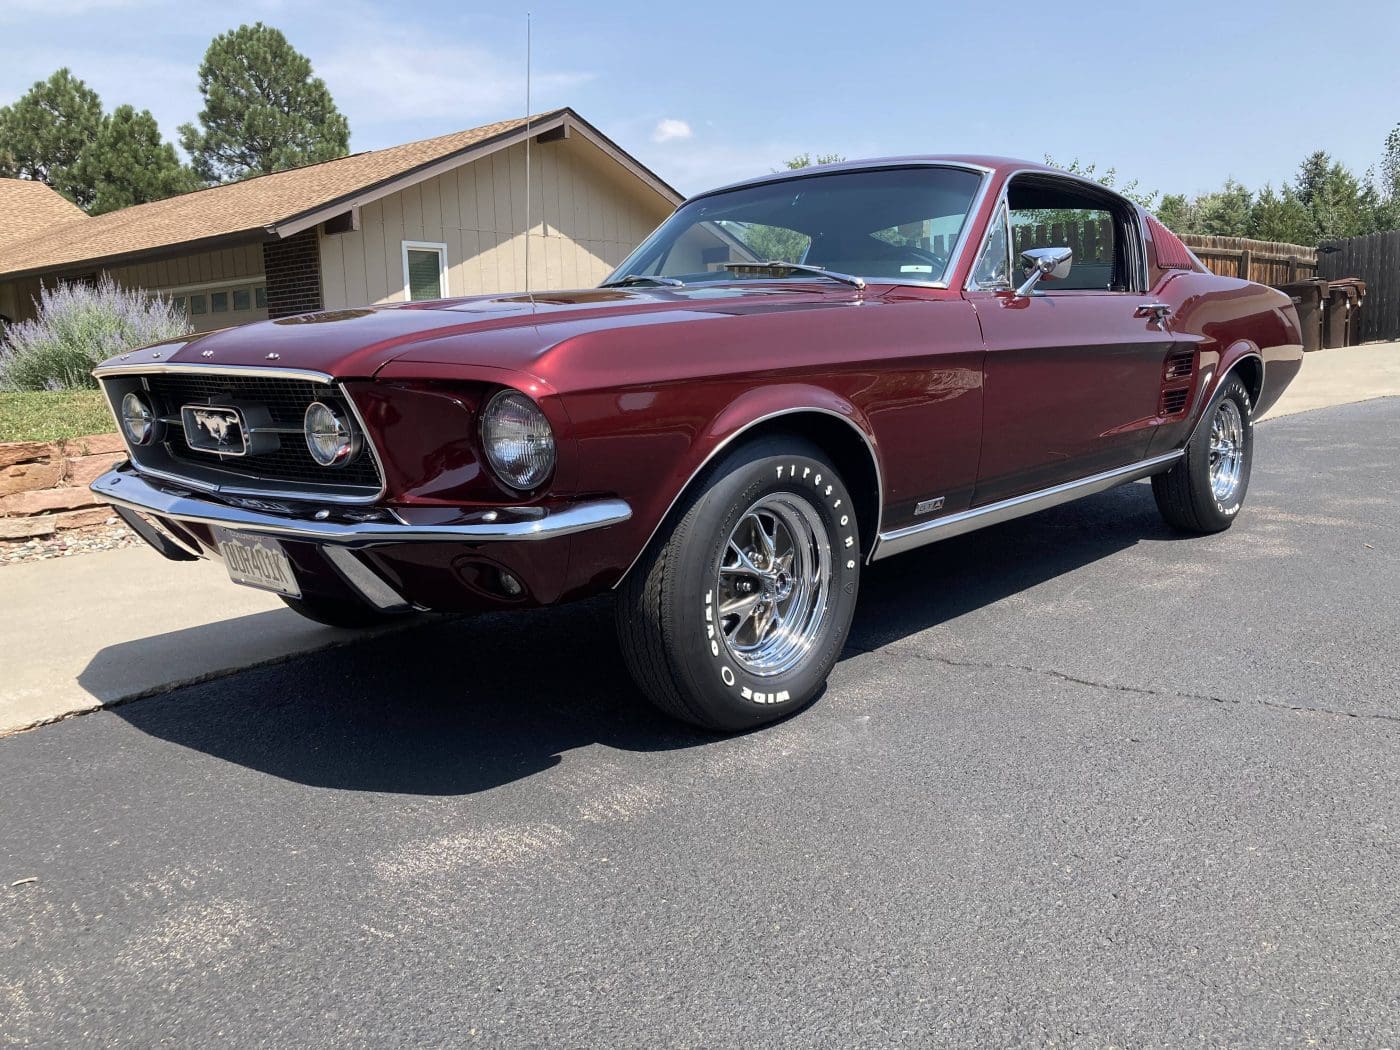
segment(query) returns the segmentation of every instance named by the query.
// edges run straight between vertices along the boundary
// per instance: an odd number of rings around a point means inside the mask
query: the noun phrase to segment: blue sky
[[[889,3],[613,3],[369,3],[362,0],[249,0],[233,5],[190,0],[0,0],[0,101],[9,101],[63,64],[99,90],[108,109],[125,101],[153,111],[168,136],[199,110],[195,68],[213,34],[258,19],[281,28],[311,60],[351,122],[353,149],[376,148],[512,116],[524,111],[524,11],[534,13],[534,109],[570,104],[684,192],[771,170],[796,152],[835,152],[854,157],[924,152],[980,152],[1092,162],[1152,189],[1192,192],[1216,187],[1229,175],[1253,187],[1289,177],[1305,153],[1323,147],[1360,172],[1378,161],[1387,133],[1400,121],[1400,5],[1391,0],[1356,0],[1333,10],[1311,3],[1174,0],[1170,3]]]

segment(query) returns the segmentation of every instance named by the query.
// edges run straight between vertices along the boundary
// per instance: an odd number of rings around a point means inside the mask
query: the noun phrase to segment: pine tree
[[[157,123],[149,110],[136,111],[131,105],[121,105],[106,119],[96,137],[80,158],[78,168],[81,179],[94,190],[90,213],[99,214],[138,204],[162,199],[198,188],[199,180],[190,169],[181,164],[172,145],[162,140]]]
[[[1311,246],[1317,243],[1317,231],[1309,211],[1301,202],[1292,187],[1285,185],[1278,194],[1267,183],[1257,196],[1249,216],[1248,236],[1255,239]]]
[[[322,80],[313,76],[310,60],[295,50],[280,31],[259,22],[217,36],[212,42],[199,69],[199,85],[205,104],[199,115],[199,126],[187,123],[180,128],[180,140],[199,176],[209,182],[235,180],[344,156],[348,153],[349,129]]]
[[[104,120],[99,95],[65,68],[61,68],[45,81],[36,82],[27,93],[11,105],[0,109],[0,177],[27,178],[43,182],[81,207],[90,207],[94,196],[94,187],[84,179],[79,162],[84,151],[98,135]]]

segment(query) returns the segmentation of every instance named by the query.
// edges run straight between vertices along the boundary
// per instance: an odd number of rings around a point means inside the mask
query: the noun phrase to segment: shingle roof
[[[56,227],[87,219],[86,213],[43,183],[31,180],[2,178],[0,182],[0,258],[12,246],[47,232]]]
[[[529,124],[544,124],[566,115],[579,119],[568,109],[493,123],[464,131],[244,180],[93,217],[14,242],[0,241],[0,276],[59,268],[266,229],[503,136],[507,136]]]

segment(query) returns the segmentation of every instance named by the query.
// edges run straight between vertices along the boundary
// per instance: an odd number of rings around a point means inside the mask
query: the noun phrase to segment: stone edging
[[[59,530],[79,528],[105,523],[112,515],[111,508],[88,491],[90,482],[127,456],[119,435],[108,433],[48,442],[0,443],[0,541],[51,535]]]

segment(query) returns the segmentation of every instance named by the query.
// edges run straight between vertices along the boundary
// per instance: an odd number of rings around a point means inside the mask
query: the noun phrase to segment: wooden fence
[[[1260,283],[1274,286],[1318,276],[1318,252],[1316,248],[1299,245],[1223,236],[1181,235],[1181,239],[1212,272],[1225,276],[1238,277]]]
[[[1366,283],[1367,294],[1361,306],[1359,340],[1364,341],[1400,339],[1400,231],[1391,231],[1325,243],[1319,251],[1319,276],[1332,280],[1348,277],[1359,277]]]

